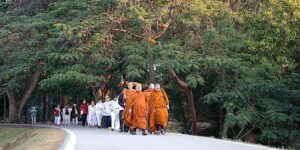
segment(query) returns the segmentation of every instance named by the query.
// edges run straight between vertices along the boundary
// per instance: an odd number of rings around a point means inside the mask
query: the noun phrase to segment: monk
[[[154,91],[154,84],[152,83],[150,83],[148,89],[144,91],[146,95],[147,99],[147,103],[149,109],[150,106],[149,105],[150,94]],[[147,119],[148,125],[149,125],[149,112],[147,115]],[[149,131],[149,133],[151,133],[150,130]],[[148,127],[149,130],[149,126]]]
[[[136,84],[136,91],[131,95],[131,99],[129,104],[126,107],[128,108],[128,112],[125,121],[126,123],[130,124],[130,134],[136,135],[136,129],[141,129],[143,135],[147,135],[146,131],[147,121],[147,115],[148,109],[146,99],[146,95],[143,91],[142,93],[142,88],[141,84]]]
[[[164,128],[166,127],[168,120],[168,119],[169,100],[164,90],[160,88],[160,84],[155,84],[155,90],[150,94],[149,105],[149,129],[151,133],[154,132],[154,133],[159,135],[160,133],[164,135],[165,133]]]
[[[122,115],[123,120],[126,126],[124,128],[130,127],[131,125],[129,121],[125,121],[125,120],[129,120],[131,116],[129,112],[128,111],[129,108],[127,107],[129,103],[130,105],[131,101],[131,96],[135,91],[136,90],[132,89],[133,87],[133,83],[129,82],[127,85],[128,89],[125,89],[123,92],[123,98],[124,104],[125,106],[124,111]]]
[[[151,82],[147,90],[144,91],[147,97],[147,99],[149,99],[151,92],[155,91],[154,90],[154,84],[152,83]]]

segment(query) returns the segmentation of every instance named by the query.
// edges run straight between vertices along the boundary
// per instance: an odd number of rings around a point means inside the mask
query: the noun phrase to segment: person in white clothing
[[[102,118],[103,113],[104,105],[101,99],[99,99],[98,103],[96,105],[96,115],[97,119],[98,127],[101,128],[101,124]]]
[[[120,129],[120,123],[119,114],[120,110],[124,110],[124,108],[119,105],[118,101],[118,97],[115,97],[114,100],[111,101],[112,112],[111,113],[111,126],[113,131],[119,131]]]
[[[103,119],[102,126],[103,128],[107,128],[111,127],[111,116],[112,108],[111,104],[110,99],[109,97],[106,97],[104,104],[103,102],[104,107],[103,112]]]
[[[90,125],[90,117],[88,112],[87,116],[86,121],[88,125],[89,127]],[[88,109],[89,111],[90,105],[87,101]]]
[[[69,125],[68,126],[70,125],[70,116],[72,109],[73,108],[69,108],[68,105],[64,105],[66,106],[63,108],[63,121],[65,126]]]
[[[95,102],[93,101],[92,100],[91,104],[88,109],[89,119],[90,117],[90,121],[89,124],[90,122],[90,127],[93,127],[97,125],[97,121],[96,112]]]

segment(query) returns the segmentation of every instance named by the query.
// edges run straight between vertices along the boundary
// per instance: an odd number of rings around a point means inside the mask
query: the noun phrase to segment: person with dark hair
[[[87,106],[86,101],[84,98],[83,103],[84,104],[81,104],[80,108],[80,112],[82,124],[82,126],[85,126],[86,125],[86,121],[88,112],[88,104]]]
[[[123,107],[120,106],[118,102],[118,96],[116,96],[111,102],[112,106],[111,121],[111,126],[113,131],[120,131],[120,122],[119,113],[122,109],[123,111]]]
[[[37,111],[35,106],[32,106],[30,110],[30,111],[31,116],[32,124],[36,124]]]
[[[103,114],[102,121],[102,125],[101,125],[103,128],[107,128],[111,127],[111,120],[112,106],[110,100],[111,99],[107,96],[105,99],[105,101],[103,105],[104,105]]]
[[[54,109],[53,112],[53,114],[55,118],[55,123],[54,124],[59,126],[60,125],[61,115],[61,111],[59,103]]]
[[[77,106],[76,104],[73,104],[71,112],[71,115],[72,125],[78,125],[78,113],[79,115],[78,111]]]
[[[63,111],[63,121],[65,126],[69,126],[70,124],[70,119],[71,107],[70,109],[68,105],[64,105],[66,106],[64,107],[62,113]]]
[[[97,119],[98,128],[101,128],[102,117],[103,113],[104,105],[101,99],[100,98],[96,105],[96,109],[95,107],[96,111],[96,115]]]
[[[88,108],[89,120],[90,118],[89,123],[89,127],[93,127],[97,125],[97,120],[95,106],[95,102],[93,101],[91,101],[91,104]]]
[[[124,88],[122,93],[120,95],[118,99],[118,104],[124,109],[121,109],[119,113],[120,127],[120,132],[128,132],[129,130],[128,125],[127,127],[123,120],[123,115],[125,106],[124,103],[124,90],[125,92],[126,88]]]

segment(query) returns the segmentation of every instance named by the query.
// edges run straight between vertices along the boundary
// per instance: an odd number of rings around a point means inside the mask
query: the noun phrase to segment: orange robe
[[[148,107],[149,107],[149,103],[150,95],[154,90],[155,89],[148,89],[143,92],[146,94],[147,102]]]
[[[124,120],[129,120],[131,118],[131,114],[129,113],[128,112],[129,108],[128,106],[131,102],[131,95],[136,91],[133,89],[130,90],[128,89],[124,91],[124,98],[123,96],[125,106],[123,115],[122,117],[126,125],[129,127],[131,126],[130,122],[127,121],[127,122]]]
[[[155,125],[156,124],[166,126],[168,121],[168,114],[167,105],[169,105],[169,100],[164,90],[161,89],[160,91],[154,91],[150,94],[149,105],[149,127],[151,132],[153,132],[156,130]]]
[[[135,128],[146,129],[147,123],[147,116],[148,106],[147,108],[146,94],[143,92],[139,92],[137,91],[132,94],[130,99],[131,99],[129,104],[126,104],[127,110],[125,117],[124,115],[124,120],[126,124],[130,125],[131,128]]]

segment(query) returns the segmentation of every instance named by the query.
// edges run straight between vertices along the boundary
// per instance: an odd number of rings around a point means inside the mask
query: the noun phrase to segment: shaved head
[[[131,90],[133,86],[133,84],[134,83],[130,82],[127,84],[129,90]]]
[[[136,91],[140,91],[138,92],[142,91],[142,87],[141,84],[136,84],[136,88],[135,86]]]
[[[151,83],[150,82],[149,89],[154,89],[154,85],[155,84]]]
[[[160,84],[156,83],[155,85],[155,89],[156,91],[160,91]]]

